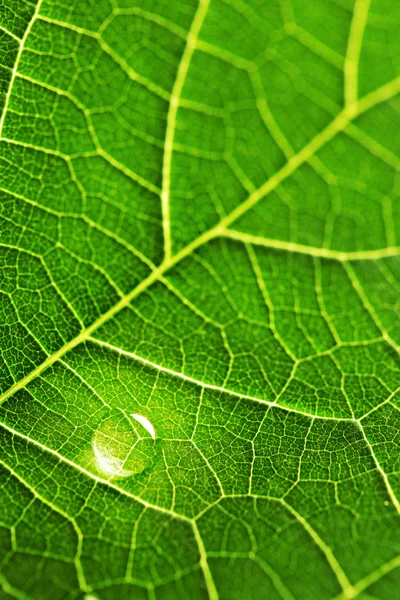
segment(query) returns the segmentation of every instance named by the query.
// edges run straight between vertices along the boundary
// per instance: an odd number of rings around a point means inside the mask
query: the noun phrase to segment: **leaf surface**
[[[25,600],[66,599],[331,599],[390,600],[398,594],[400,566],[399,362],[400,222],[399,186],[400,120],[400,9],[394,0],[336,0],[328,3],[309,0],[206,0],[181,2],[138,0],[67,2],[5,0],[0,21],[1,314],[0,343],[1,500],[0,597]]]

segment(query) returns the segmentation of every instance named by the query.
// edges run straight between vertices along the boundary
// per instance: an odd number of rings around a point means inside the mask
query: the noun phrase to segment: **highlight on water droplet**
[[[148,432],[155,441],[156,438],[155,430],[154,428],[150,421],[145,417],[141,415],[132,413],[131,416],[139,422]]]
[[[107,479],[126,478],[140,473],[154,462],[156,451],[154,444],[156,439],[155,429],[151,422],[145,417],[138,414],[128,413],[121,409],[102,420],[92,439],[92,455],[91,464],[95,471]],[[143,436],[135,424],[134,420],[144,428]]]

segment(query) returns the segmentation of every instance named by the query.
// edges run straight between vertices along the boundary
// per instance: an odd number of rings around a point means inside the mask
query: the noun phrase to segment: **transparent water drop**
[[[121,410],[113,415],[103,420],[100,424],[92,439],[92,447],[95,469],[103,477],[109,479],[130,477],[141,472],[150,465],[155,456],[154,444],[156,439],[155,429],[151,422],[144,416],[137,414],[129,414]],[[141,424],[142,428],[138,431],[133,420]]]

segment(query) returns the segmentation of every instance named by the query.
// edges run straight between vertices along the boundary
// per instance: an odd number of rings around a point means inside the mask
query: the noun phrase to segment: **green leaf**
[[[0,600],[262,599],[305,600],[391,600],[398,596],[400,581],[399,345],[400,251],[400,4],[394,0],[185,0],[38,0],[3,0],[0,25],[1,313],[0,340],[1,445]]]

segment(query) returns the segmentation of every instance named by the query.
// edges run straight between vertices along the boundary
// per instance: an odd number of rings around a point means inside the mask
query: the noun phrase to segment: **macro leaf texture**
[[[400,3],[394,0],[24,0],[3,0],[0,9],[0,192],[1,196],[0,449],[0,600],[219,600],[392,600],[400,596],[400,357]]]

